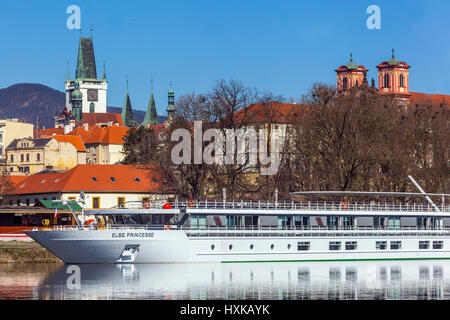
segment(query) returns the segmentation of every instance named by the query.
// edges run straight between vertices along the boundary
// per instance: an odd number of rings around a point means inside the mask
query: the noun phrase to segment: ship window
[[[401,249],[401,241],[391,241],[390,244],[390,249],[392,250],[396,250]]]
[[[158,179],[157,179],[153,177],[152,180],[152,181],[156,183],[157,181],[158,183]]]
[[[357,242],[355,241],[351,241],[353,242],[346,242],[345,245],[345,250],[356,250],[357,248]]]
[[[298,251],[309,251],[310,249],[310,242],[298,242]]]
[[[211,250],[214,250],[215,246],[213,243],[211,246]]]
[[[341,242],[337,241],[338,242],[332,242],[334,241],[330,242],[329,243],[329,250],[341,250]]]
[[[288,244],[287,247],[289,250],[291,248],[291,244]]]
[[[136,177],[135,180],[135,181],[140,182],[142,181],[140,179]]]
[[[387,248],[387,242],[385,241],[376,241],[376,249],[379,250],[386,250]]]
[[[44,179],[39,183],[43,184],[46,180],[47,179]]]
[[[229,246],[229,250],[232,250],[233,245],[230,244]]]
[[[419,249],[429,249],[430,247],[430,242],[428,241],[419,241]]]
[[[254,245],[252,243],[250,246],[251,251],[254,247]]]
[[[92,179],[95,183],[96,182],[98,181],[96,177],[92,177]]]
[[[114,177],[110,177],[110,178],[112,182],[116,182],[116,179]]]
[[[443,241],[433,241],[433,249],[443,249]]]
[[[271,244],[270,248],[273,250],[274,248],[274,244]]]

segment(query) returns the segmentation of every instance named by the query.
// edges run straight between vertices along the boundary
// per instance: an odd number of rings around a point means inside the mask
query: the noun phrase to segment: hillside
[[[25,121],[36,125],[38,121],[40,126],[50,127],[54,127],[53,116],[60,113],[65,104],[65,93],[40,84],[23,83],[21,84],[15,84],[9,87],[0,90],[0,119],[11,118],[17,118]],[[134,110],[135,119],[138,123],[142,122],[145,116],[145,111]],[[121,107],[112,107],[108,106],[108,112],[117,113],[121,113]],[[160,121],[164,121],[165,117],[159,116]]]

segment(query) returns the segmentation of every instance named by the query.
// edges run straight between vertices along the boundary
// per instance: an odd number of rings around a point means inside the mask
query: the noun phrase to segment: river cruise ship
[[[212,200],[152,203],[129,202],[111,209],[84,210],[81,214],[73,212],[73,217],[77,224],[69,226],[55,226],[46,230],[35,230],[24,232],[66,263],[142,263],[233,262],[304,261],[422,259],[450,259],[450,206],[445,203],[450,194],[355,192],[318,191],[314,192],[297,192],[292,195],[297,201],[216,201]]]

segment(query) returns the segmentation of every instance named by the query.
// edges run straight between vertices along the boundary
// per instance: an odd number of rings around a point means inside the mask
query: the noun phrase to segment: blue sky
[[[131,100],[134,108],[145,110],[150,92],[150,77],[154,78],[155,98],[159,115],[165,115],[168,85],[172,79],[176,95],[207,91],[217,79],[237,79],[247,85],[297,99],[316,81],[335,83],[335,69],[348,61],[351,51],[355,62],[369,69],[368,78],[376,77],[376,64],[390,58],[391,48],[395,48],[397,58],[410,64],[410,90],[420,92],[450,94],[450,46],[449,35],[450,0],[420,1],[382,1],[376,0],[366,1],[236,0],[218,1],[212,0],[128,1],[61,1],[0,0],[1,47],[0,54],[0,89],[21,82],[42,83],[63,92],[66,75],[66,62],[70,62],[72,77],[75,69],[79,31],[66,29],[67,7],[76,3],[81,9],[81,18],[84,36],[88,36],[90,25],[94,26],[94,42],[98,73],[102,74],[102,64],[105,59],[109,84],[108,105],[122,107],[128,75]],[[367,7],[374,4],[381,8],[381,30],[370,30],[366,27]]]

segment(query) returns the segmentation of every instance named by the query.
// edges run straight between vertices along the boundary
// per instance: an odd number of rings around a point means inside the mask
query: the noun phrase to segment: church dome
[[[83,96],[80,90],[78,89],[76,89],[72,92],[71,97],[73,101],[81,101],[83,98]]]

